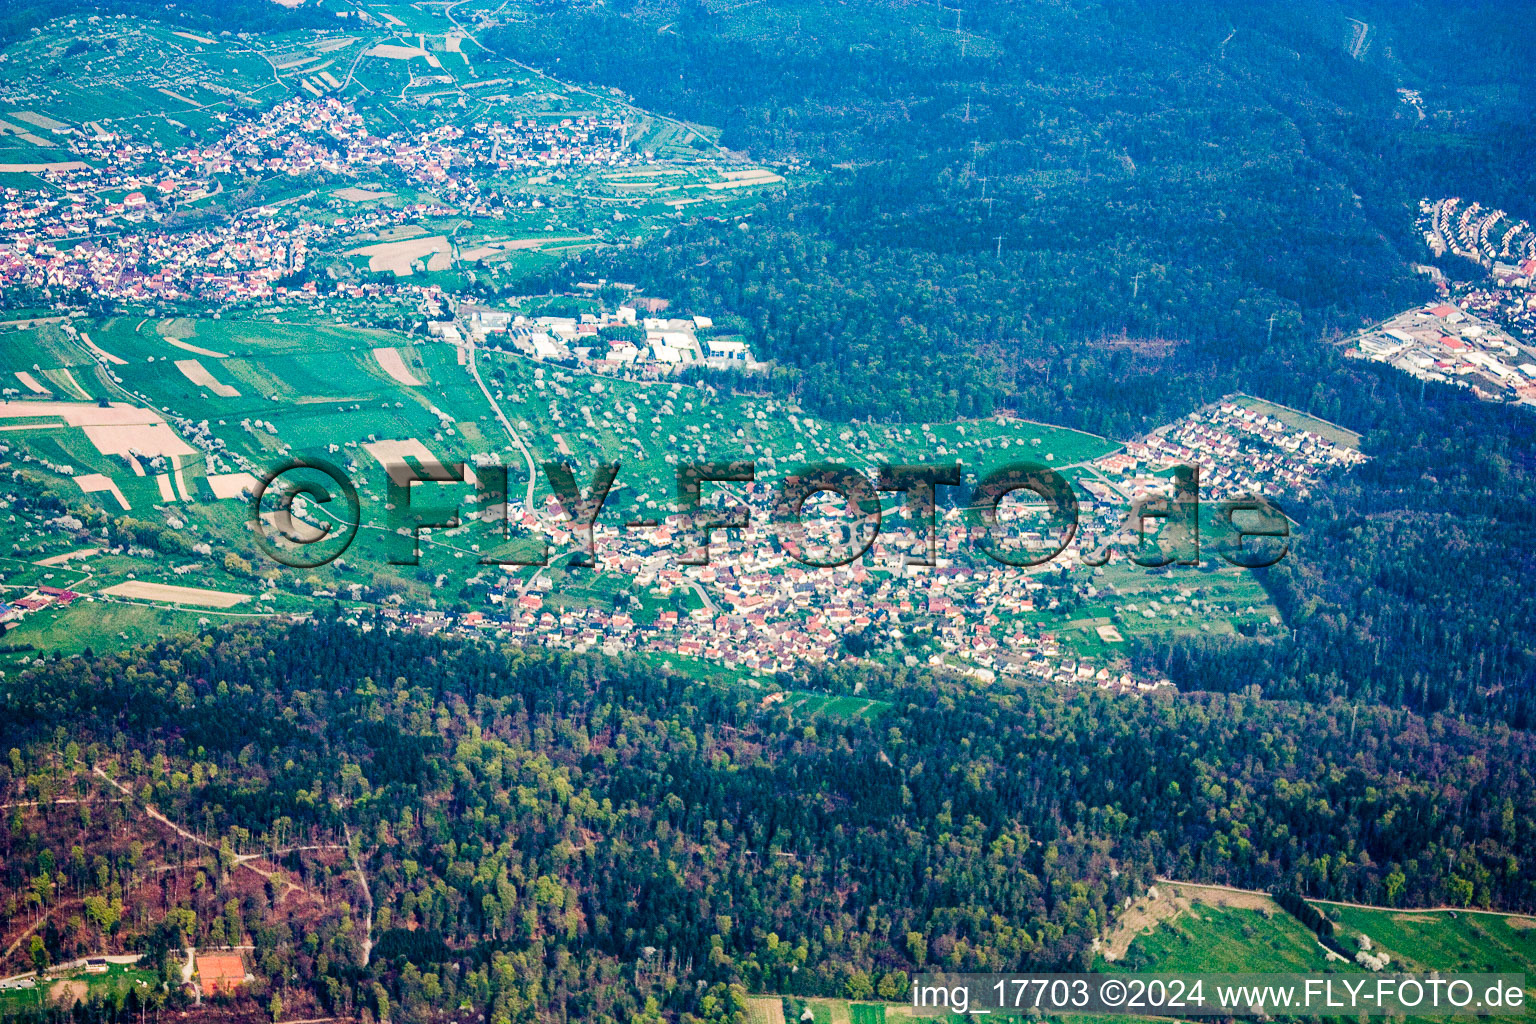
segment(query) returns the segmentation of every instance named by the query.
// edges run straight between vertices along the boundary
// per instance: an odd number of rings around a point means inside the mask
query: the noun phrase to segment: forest
[[[1370,5],[1380,40],[1361,61],[1343,48],[1354,11],[1324,0],[1278,5],[1100,3],[834,4],[809,0],[713,12],[701,3],[536,4],[537,16],[489,33],[488,47],[626,92],[648,107],[723,128],[722,145],[810,169],[815,183],[737,223],[685,223],[652,245],[595,255],[569,272],[638,281],[691,307],[733,310],[752,324],[755,348],[800,371],[796,384],[806,401],[833,417],[947,419],[1003,406],[1121,437],[1246,383],[1280,374],[1316,339],[1428,297],[1428,283],[1408,268],[1425,257],[1412,227],[1418,199],[1430,193],[1503,197],[1520,210],[1536,192],[1533,130],[1524,109],[1535,75],[1513,38],[1536,27],[1531,9],[1491,4]],[[1444,74],[1446,55],[1476,40],[1477,73]],[[1421,124],[1396,89],[1421,85],[1436,114]]]
[[[9,924],[43,914],[33,956],[49,963],[100,948],[148,950],[171,973],[167,949],[250,940],[262,1005],[275,994],[289,1011],[427,1020],[434,1011],[466,1004],[497,1020],[739,1020],[743,991],[900,998],[912,974],[927,965],[974,971],[1082,967],[1113,908],[1160,875],[1394,905],[1536,906],[1528,858],[1536,825],[1535,744],[1525,733],[1385,708],[1262,700],[1255,692],[1143,699],[1038,690],[985,692],[919,671],[858,676],[892,706],[878,718],[790,717],[749,686],[699,682],[638,662],[358,629],[335,620],[171,637],[133,652],[40,661],[9,681],[0,707],[3,803],[14,804],[0,839],[0,882]],[[150,806],[194,838],[171,833],[143,816]],[[256,883],[241,862],[286,868]],[[853,676],[835,668],[820,683],[846,687]]]

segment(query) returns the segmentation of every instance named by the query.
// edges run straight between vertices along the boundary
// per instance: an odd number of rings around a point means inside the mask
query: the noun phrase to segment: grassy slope
[[[1536,919],[1470,912],[1419,912],[1347,907],[1319,903],[1317,907],[1335,920],[1341,941],[1348,948],[1356,935],[1368,935],[1377,949],[1387,952],[1413,969],[1437,969],[1476,972],[1536,972]]]
[[[1325,966],[1325,955],[1310,932],[1289,914],[1198,904],[1193,911],[1163,924],[1134,941],[1133,952],[1145,956],[1154,970],[1170,972],[1206,972],[1227,973],[1319,970]]]

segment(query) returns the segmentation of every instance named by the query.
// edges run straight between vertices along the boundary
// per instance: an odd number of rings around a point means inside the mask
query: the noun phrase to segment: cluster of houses
[[[746,528],[712,533],[709,565],[681,566],[679,528],[666,520],[642,531],[600,522],[593,533],[598,571],[623,577],[628,596],[611,605],[568,601],[547,572],[528,577],[488,567],[467,582],[486,595],[479,610],[455,615],[391,604],[388,615],[407,628],[477,632],[492,631],[523,642],[575,649],[657,651],[768,674],[869,654],[966,674],[986,684],[1018,678],[1139,693],[1162,688],[1166,679],[1129,672],[1113,648],[1125,640],[1117,625],[1095,625],[1102,652],[1086,655],[1076,635],[1060,636],[1051,616],[1067,600],[1095,601],[1116,608],[1116,623],[1168,620],[1181,626],[1254,611],[1209,604],[1194,580],[1125,602],[1112,583],[1091,572],[1069,572],[1083,564],[1084,543],[1076,541],[1050,562],[1031,568],[1000,566],[978,552],[976,523],[957,507],[939,507],[930,547],[926,529],[898,502],[861,557],[835,569],[810,568],[791,556],[769,514],[778,489],[763,479],[721,491],[722,500],[744,502],[753,512]],[[1328,470],[1356,465],[1361,457],[1351,448],[1227,400],[1140,439],[1075,474],[1086,507],[1113,520],[1124,512],[1125,498],[1157,485],[1172,462],[1200,463],[1212,493],[1305,494]],[[552,497],[541,509],[512,509],[516,525],[546,532],[556,550],[570,550],[578,541]],[[24,612],[77,597],[69,591],[41,588],[12,605]],[[229,455],[202,424],[177,423],[211,458]],[[1113,482],[1119,490],[1098,496],[1090,484]],[[827,544],[845,542],[851,535],[834,532]]]
[[[975,522],[960,508],[937,509],[930,566],[926,530],[918,530],[904,506],[893,509],[861,558],[832,569],[809,568],[790,556],[768,514],[774,491],[766,481],[755,481],[729,491],[752,511],[746,528],[712,534],[708,566],[680,566],[677,527],[664,521],[644,536],[599,524],[593,534],[599,569],[626,578],[632,593],[670,597],[673,608],[642,616],[635,607],[576,607],[562,600],[542,573],[530,583],[511,576],[490,578],[489,608],[463,616],[397,609],[393,614],[415,628],[503,632],[515,639],[576,649],[660,651],[769,674],[850,657],[850,647],[888,650],[911,665],[922,661],[988,681],[1027,677],[1064,685],[1142,692],[1167,686],[1166,679],[1131,675],[1116,656],[1084,657],[1075,641],[1055,636],[1035,613],[1055,611],[1067,592],[1118,606],[1121,619],[1194,621],[1255,611],[1210,605],[1194,588],[1179,588],[1129,604],[1093,573],[1061,573],[1084,565],[1085,533],[1049,562],[1030,569],[1001,566],[978,554]],[[1257,494],[1302,499],[1330,472],[1348,470],[1366,458],[1354,448],[1232,400],[1216,403],[1097,460],[1075,477],[1087,515],[1118,523],[1128,501],[1167,487],[1167,469],[1176,463],[1202,467],[1202,498]],[[522,513],[521,526],[545,531],[557,550],[575,543],[552,499],[540,514]],[[1106,647],[1124,642],[1119,627],[1100,624],[1096,636]]]
[[[1429,249],[1437,258],[1452,253],[1470,262],[1465,267],[1476,266],[1475,280],[1451,282],[1438,267],[1419,267],[1435,279],[1443,296],[1453,299],[1465,313],[1499,324],[1524,339],[1536,339],[1536,233],[1525,220],[1515,221],[1502,210],[1483,210],[1477,203],[1460,210],[1460,199],[1450,198],[1433,202],[1421,200],[1419,226]]]
[[[224,115],[230,130],[218,141],[168,152],[155,143],[130,140],[112,133],[76,134],[69,143],[79,157],[40,173],[52,189],[0,188],[0,291],[14,285],[82,292],[106,299],[228,302],[286,297],[289,289],[279,282],[303,270],[311,252],[328,242],[452,212],[491,215],[515,202],[497,192],[482,192],[472,173],[559,167],[621,166],[628,162],[622,125],[583,116],[547,123],[523,120],[477,124],[468,131],[452,126],[374,136],[350,104],[329,97],[291,99],[248,117]],[[443,199],[385,207],[370,206],[344,216],[319,218],[285,215],[280,206],[258,207],[228,214],[216,227],[177,227],[169,215],[219,193],[230,178],[308,175],[317,172],[354,176],[392,172],[441,194]],[[299,290],[316,291],[312,280]]]
[[[1463,207],[1459,197],[1447,197],[1437,201],[1421,200],[1418,226],[1430,251],[1438,258],[1448,252],[1487,267],[1495,277],[1506,280],[1511,287],[1536,288],[1536,234],[1526,220],[1516,220],[1501,209],[1488,209],[1475,202]]]
[[[391,613],[403,623],[426,630],[492,631],[518,641],[578,650],[663,652],[768,675],[851,658],[850,637],[862,648],[893,650],[900,661],[962,673],[983,681],[1034,679],[1069,685],[1142,692],[1169,686],[1163,677],[1128,673],[1115,659],[1081,657],[1020,617],[1053,603],[1040,576],[977,566],[954,559],[953,537],[941,542],[937,567],[900,570],[913,545],[911,537],[876,540],[873,565],[857,563],[834,569],[806,569],[770,546],[758,551],[755,542],[767,540],[751,527],[734,540],[717,540],[711,566],[678,567],[664,527],[647,552],[600,528],[597,532],[599,566],[631,580],[631,592],[674,595],[673,607],[643,617],[636,608],[573,607],[562,602],[542,575],[530,587],[508,580],[492,589],[489,609],[457,617],[435,612],[397,610]]]
[[[1470,284],[1459,284],[1454,292],[1456,304],[1470,316],[1500,325],[1514,336],[1524,339],[1527,344],[1536,341],[1536,290],[1513,288],[1496,280],[1485,286]]]
[[[418,184],[433,185],[469,171],[493,172],[537,169],[623,167],[634,162],[621,121],[582,116],[543,121],[531,118],[476,123],[467,129],[444,124],[421,131],[402,131],[374,136],[352,104],[330,95],[321,98],[295,97],[237,123],[220,141],[202,150],[188,150],[178,155],[206,175],[242,171],[304,175],[318,170],[343,175],[394,169]]]
[[[1536,405],[1536,345],[1516,340],[1499,327],[1449,303],[1413,308],[1354,336],[1348,352],[1352,355],[1385,363],[1421,379],[1469,388],[1482,400]]]
[[[1133,499],[1150,494],[1168,493],[1172,486],[1164,470],[1171,465],[1200,466],[1201,497],[1217,499],[1245,495],[1305,499],[1326,472],[1357,466],[1367,458],[1355,448],[1292,425],[1274,416],[1226,399],[1127,443],[1122,450],[1095,461],[1094,465],[1119,495]],[[1090,480],[1084,484],[1101,499],[1110,496]]]

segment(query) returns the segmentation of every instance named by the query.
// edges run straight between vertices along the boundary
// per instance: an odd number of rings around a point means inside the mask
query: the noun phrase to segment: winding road
[[[476,350],[472,336],[466,335],[464,341],[466,348],[466,363],[471,375],[482,392],[498,420],[502,425],[511,439],[520,450],[525,460],[528,477],[524,507],[525,511],[532,512],[534,508],[534,492],[537,479],[536,465],[531,451],[505,414],[497,401],[481,377],[476,360]]]

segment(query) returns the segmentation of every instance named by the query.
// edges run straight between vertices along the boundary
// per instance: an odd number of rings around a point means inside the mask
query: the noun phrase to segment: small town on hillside
[[[1527,222],[1498,209],[1486,209],[1476,202],[1463,207],[1461,198],[1452,197],[1434,201],[1421,199],[1418,225],[1430,254],[1438,263],[1416,268],[1432,278],[1442,294],[1464,313],[1497,324],[1513,335],[1529,341],[1536,340],[1536,234]]]
[[[488,240],[464,250],[447,238],[412,238],[409,229],[424,219],[457,216],[501,222],[541,206],[511,185],[536,171],[616,169],[647,162],[653,155],[633,149],[622,121],[584,116],[540,120],[532,117],[373,135],[352,105],[333,96],[300,96],[253,113],[215,115],[227,132],[214,142],[167,151],[157,143],[102,129],[91,135],[59,126],[75,159],[51,164],[37,172],[47,189],[0,188],[0,289],[24,287],[58,296],[83,295],[94,301],[201,303],[223,306],[307,296],[336,287],[361,291],[357,285],[303,274],[319,250],[344,249],[349,256],[364,257],[368,270],[406,278],[416,270],[444,269],[458,259],[474,261],[531,245],[530,239]],[[199,226],[197,205],[226,191],[228,181],[262,178],[312,179],[317,174],[367,182],[384,179],[430,198],[391,205],[377,202],[395,196],[387,187],[337,188],[321,200],[332,212],[323,217],[289,215],[290,198],[232,212],[216,226]],[[721,186],[754,186],[783,180],[766,172],[730,171]],[[358,238],[377,238],[377,244],[346,248]]]
[[[761,482],[730,492],[753,512],[747,529],[714,534],[709,566],[678,566],[674,526],[663,525],[647,540],[633,531],[599,525],[595,531],[598,566],[632,580],[635,590],[693,594],[691,607],[665,611],[648,627],[624,612],[551,608],[553,585],[544,574],[492,584],[486,611],[459,617],[408,611],[400,616],[418,628],[504,632],[513,637],[577,649],[661,651],[771,674],[847,656],[850,635],[915,649],[904,658],[967,673],[983,681],[1018,677],[1136,692],[1159,688],[1166,680],[1129,675],[1116,667],[1124,620],[1202,620],[1209,612],[1242,613],[1241,607],[1221,607],[1196,592],[1206,583],[1197,573],[1170,597],[1139,602],[1120,600],[1117,585],[1081,563],[1086,544],[1079,539],[1053,560],[1029,570],[1000,566],[974,552],[975,529],[962,508],[944,508],[937,524],[935,565],[919,565],[923,545],[903,506],[890,512],[902,525],[881,530],[862,559],[835,569],[811,569],[792,560],[766,526],[773,489]],[[1209,498],[1252,493],[1300,499],[1330,471],[1346,470],[1364,460],[1357,450],[1227,399],[1091,462],[1076,477],[1085,511],[1082,536],[1111,535],[1127,514],[1126,501],[1165,489],[1168,468],[1179,462],[1201,465],[1211,483]],[[1027,620],[1032,612],[1058,609],[1064,602],[1117,604],[1120,609],[1093,628],[1110,653],[1087,657]],[[541,513],[555,547],[569,547],[573,537],[555,524],[566,520],[552,500]],[[539,530],[541,516],[524,512],[518,525]]]
[[[462,212],[494,217],[513,205],[496,191],[481,193],[472,172],[542,167],[621,165],[635,158],[624,152],[618,125],[585,122],[486,124],[473,136],[450,126],[411,135],[371,136],[349,104],[333,99],[294,98],[239,123],[219,142],[168,153],[151,143],[111,133],[69,141],[80,160],[42,172],[43,179],[60,191],[5,189],[0,194],[0,288],[16,286],[87,292],[99,299],[131,301],[195,299],[216,304],[284,296],[289,290],[279,282],[303,270],[310,250],[332,240],[409,223],[435,212],[431,203],[369,207],[328,220],[283,217],[280,208],[259,206],[237,213],[229,222],[201,229],[171,227],[175,212],[223,190],[219,176],[233,173],[305,176],[320,170],[336,174],[376,174],[390,169],[442,196],[439,213]]]
[[[578,581],[552,556],[550,569],[518,572],[515,567],[482,567],[464,583],[484,604],[466,615],[413,608],[381,594],[384,621],[396,628],[498,633],[559,648],[664,652],[766,674],[789,673],[866,650],[885,649],[910,664],[920,661],[990,680],[1020,676],[1137,692],[1166,685],[1163,679],[1128,674],[1122,653],[1126,632],[1160,623],[1209,630],[1221,617],[1272,627],[1271,614],[1218,587],[1219,578],[1191,567],[1187,583],[1135,600],[1136,578],[1122,563],[1138,540],[1126,521],[1130,501],[1166,490],[1172,464],[1197,464],[1204,473],[1203,500],[1252,493],[1299,501],[1331,471],[1346,471],[1364,458],[1351,445],[1284,421],[1284,410],[1235,397],[1207,407],[1081,466],[1061,468],[1075,482],[1084,516],[1078,536],[1058,557],[1031,570],[999,565],[978,554],[976,526],[961,508],[941,505],[934,535],[935,564],[925,567],[925,546],[900,503],[862,558],[836,569],[812,569],[791,558],[768,525],[775,490],[767,481],[719,488],[721,502],[746,504],[753,514],[746,530],[713,532],[708,566],[679,565],[677,522],[662,522],[650,531],[616,527],[601,518],[593,534],[597,569],[572,571],[617,576],[626,595],[609,604],[578,606],[562,600],[562,587]],[[555,551],[569,552],[581,542],[569,530],[569,519],[551,496],[537,509],[510,498],[506,513],[515,529],[544,532]],[[82,596],[46,582],[0,607],[0,617],[15,620]],[[1042,617],[1078,607],[1103,609],[1078,616],[1098,650],[1086,654]],[[221,469],[231,458],[224,444],[194,423],[172,422]],[[452,550],[469,523],[454,529],[421,531],[428,565],[434,543]],[[1108,566],[1084,566],[1081,555],[1102,537],[1121,549]],[[90,539],[77,518],[57,517],[35,527]],[[312,596],[369,599],[363,584]],[[5,444],[0,455],[26,463],[35,456]],[[227,497],[246,501],[249,486]],[[155,551],[122,552],[154,560]],[[278,591],[268,590],[257,603],[270,602]],[[196,560],[177,568],[196,571]]]
[[[593,534],[598,570],[629,580],[629,590],[672,602],[649,622],[625,607],[564,607],[554,575],[541,570],[530,577],[490,567],[467,580],[484,591],[486,606],[465,616],[395,607],[385,617],[405,628],[498,633],[561,648],[663,652],[763,673],[785,673],[848,656],[850,648],[885,646],[911,650],[902,659],[965,672],[984,681],[1025,676],[1061,683],[1142,692],[1165,684],[1164,680],[1130,675],[1118,666],[1123,622],[1187,621],[1208,630],[1210,614],[1252,615],[1255,609],[1224,604],[1201,593],[1207,582],[1192,570],[1190,585],[1142,602],[1124,600],[1117,584],[1081,563],[1086,540],[1075,541],[1060,556],[1031,570],[1000,566],[975,553],[976,529],[961,508],[944,507],[937,523],[934,565],[920,566],[923,545],[903,505],[888,512],[900,523],[880,531],[862,559],[835,569],[811,569],[790,558],[767,523],[775,489],[762,481],[727,490],[727,501],[745,503],[752,512],[747,529],[714,533],[708,566],[679,565],[677,523],[662,523],[649,534],[600,522]],[[1299,500],[1330,471],[1346,470],[1364,459],[1357,450],[1228,399],[1125,445],[1122,450],[1081,466],[1075,476],[1085,512],[1081,537],[1113,537],[1127,515],[1127,501],[1166,489],[1168,468],[1180,461],[1201,466],[1210,482],[1209,498],[1253,493]],[[1106,651],[1085,656],[1031,619],[1032,613],[1096,602],[1119,608],[1091,627]],[[555,549],[569,551],[577,543],[564,513],[552,498],[532,511],[511,500],[508,513],[517,528],[544,532]],[[422,532],[449,542],[468,528]],[[1134,530],[1117,539],[1134,546]]]

